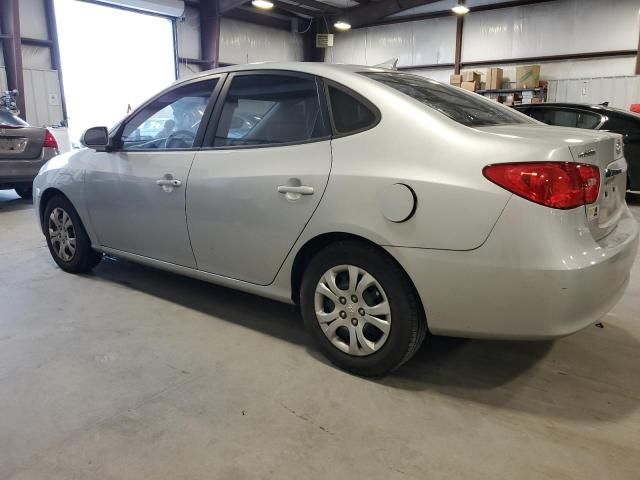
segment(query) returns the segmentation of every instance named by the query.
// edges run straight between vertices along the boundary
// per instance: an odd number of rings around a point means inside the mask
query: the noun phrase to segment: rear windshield
[[[0,129],[2,126],[9,127],[25,127],[29,125],[21,119],[11,114],[9,111],[0,109]]]
[[[509,124],[525,124],[534,122],[507,108],[500,105],[495,105],[477,95],[470,95],[456,87],[448,86],[420,76],[401,73],[381,73],[363,72],[362,74],[399,91],[447,116],[453,120],[467,126],[474,127]]]

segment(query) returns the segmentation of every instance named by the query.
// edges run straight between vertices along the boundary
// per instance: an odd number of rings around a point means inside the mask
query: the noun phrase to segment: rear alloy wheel
[[[365,270],[353,265],[341,265],[329,269],[318,282],[315,292],[315,307],[316,317],[325,336],[339,350],[354,356],[364,356],[373,354],[385,344],[391,328],[391,311],[385,292],[377,280]]]
[[[370,376],[382,376],[397,368],[414,355],[426,335],[427,328],[422,307],[414,288],[403,270],[387,253],[372,245],[357,241],[348,240],[331,244],[316,254],[307,267],[302,280],[300,300],[302,313],[308,330],[323,353],[338,367],[359,375]]]
[[[14,189],[19,196],[24,199],[32,199],[32,186],[28,185],[26,186],[18,186],[14,187]]]
[[[93,250],[89,239],[78,215],[74,208],[68,200],[61,196],[55,196],[48,201],[44,214],[44,225],[48,248],[55,262],[64,270],[71,273],[88,272],[102,260],[102,254]]]

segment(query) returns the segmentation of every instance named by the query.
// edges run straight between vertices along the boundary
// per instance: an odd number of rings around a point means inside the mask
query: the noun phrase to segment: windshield
[[[525,124],[534,122],[510,109],[483,99],[479,96],[470,95],[456,87],[451,87],[417,75],[398,73],[380,73],[364,72],[363,75],[386,85],[438,111],[455,121],[467,126],[474,127],[509,124]]]
[[[0,108],[0,127],[25,127],[30,126],[26,122],[10,113],[9,111]]]

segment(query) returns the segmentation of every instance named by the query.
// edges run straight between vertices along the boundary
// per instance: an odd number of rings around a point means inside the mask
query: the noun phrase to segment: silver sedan
[[[569,334],[599,321],[616,303],[626,288],[638,245],[638,228],[625,203],[626,165],[620,135],[546,126],[512,110],[470,93],[418,76],[377,68],[304,63],[237,66],[215,70],[175,84],[147,102],[110,130],[101,126],[87,130],[82,141],[89,148],[54,158],[42,170],[34,182],[36,212],[55,262],[67,272],[84,272],[98,265],[103,253],[299,305],[308,330],[320,349],[339,367],[363,375],[382,375],[398,367],[415,353],[427,334],[516,339],[546,339]]]

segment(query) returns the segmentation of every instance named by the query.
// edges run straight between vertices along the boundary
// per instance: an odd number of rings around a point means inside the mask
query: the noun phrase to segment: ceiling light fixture
[[[274,5],[271,1],[267,0],[252,0],[252,5],[257,8],[260,9],[264,10],[268,10],[273,9]]]
[[[334,23],[334,26],[337,30],[342,31],[347,31],[351,29],[351,25],[347,22],[342,20],[339,20]]]
[[[453,7],[451,9],[454,13],[458,15],[462,15],[467,13],[470,11],[468,7],[465,6],[464,1],[465,0],[459,0],[457,5]]]

